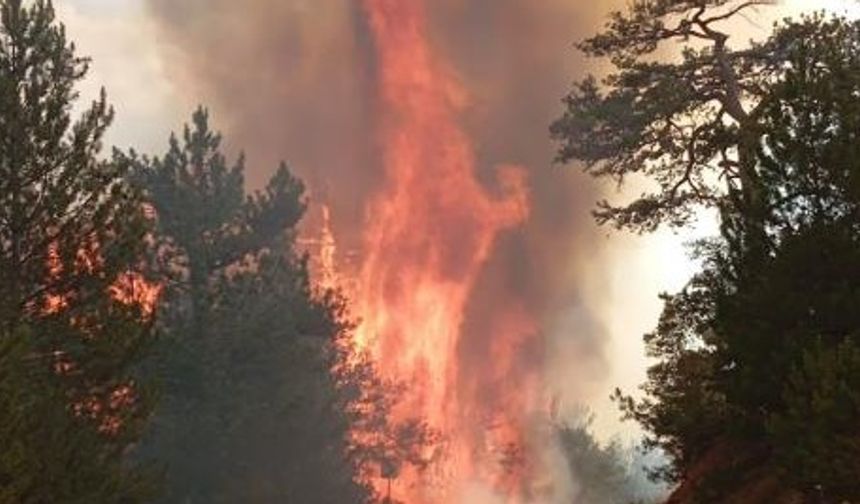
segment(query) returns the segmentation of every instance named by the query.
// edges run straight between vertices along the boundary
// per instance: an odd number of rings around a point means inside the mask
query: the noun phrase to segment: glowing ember
[[[134,272],[126,272],[121,275],[113,285],[109,288],[111,296],[116,300],[130,306],[137,306],[141,309],[142,313],[148,317],[153,315],[158,304],[163,290],[163,285],[154,283],[147,281],[141,274]]]
[[[424,475],[406,471],[395,480],[395,497],[410,504],[460,501],[467,484],[478,484],[513,501],[519,500],[531,461],[526,449],[525,417],[535,410],[537,383],[528,379],[508,384],[504,394],[484,384],[508,382],[515,354],[523,338],[534,337],[535,329],[525,310],[501,305],[492,345],[486,350],[486,365],[480,369],[462,369],[457,355],[468,336],[461,329],[473,287],[499,233],[522,222],[529,212],[524,171],[516,167],[499,168],[495,195],[476,180],[474,148],[456,119],[467,99],[454,74],[428,42],[424,6],[422,0],[363,0],[376,46],[378,63],[380,131],[379,139],[387,183],[368,208],[372,221],[365,232],[365,250],[355,302],[360,325],[356,334],[356,345],[369,353],[383,372],[408,386],[396,415],[420,415],[444,435],[444,453],[437,466]]]
[[[115,300],[126,305],[138,307],[143,315],[150,317],[154,314],[162,294],[163,285],[148,281],[140,272],[128,271],[119,275],[108,289],[108,294]],[[97,242],[90,240],[84,240],[85,244],[77,252],[74,267],[79,273],[96,274],[103,265],[103,260]],[[69,307],[68,296],[72,293],[47,292],[44,297],[41,309],[45,314],[56,314],[62,312]],[[47,271],[51,281],[58,282],[63,274],[63,266],[56,243],[50,243],[47,257]]]

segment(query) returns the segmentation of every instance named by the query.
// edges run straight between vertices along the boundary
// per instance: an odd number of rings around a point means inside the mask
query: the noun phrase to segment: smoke
[[[595,186],[577,171],[552,165],[554,150],[547,137],[547,126],[558,114],[559,98],[565,94],[571,80],[585,68],[572,46],[574,41],[593,32],[610,6],[595,7],[565,0],[543,0],[535,2],[516,0],[442,0],[432,2],[435,34],[442,52],[449,56],[470,94],[471,110],[462,118],[476,145],[481,173],[488,179],[497,164],[510,163],[528,168],[531,191],[531,219],[522,229],[502,236],[473,294],[466,331],[473,336],[461,355],[467,366],[479,369],[487,356],[480,350],[490,345],[495,333],[493,324],[498,305],[521,307],[537,322],[543,338],[528,340],[539,345],[519,351],[520,366],[532,367],[540,362],[562,403],[570,405],[582,403],[599,389],[607,369],[604,351],[605,336],[594,316],[596,294],[585,278],[588,269],[601,269],[601,239],[596,234],[589,214],[595,198]],[[499,393],[490,387],[483,393]]]
[[[262,186],[281,160],[286,161],[317,194],[331,203],[335,229],[339,230],[339,238],[355,244],[364,219],[364,202],[379,182],[380,168],[373,158],[372,125],[373,68],[372,50],[358,3],[352,0],[292,0],[288,2],[272,0],[248,0],[240,2],[229,0],[147,0],[148,10],[160,26],[160,46],[171,70],[170,77],[187,95],[211,108],[217,125],[224,131],[228,149],[245,150],[248,156],[247,180],[252,188]]]
[[[464,91],[461,125],[474,142],[478,179],[492,189],[499,165],[517,164],[528,170],[531,214],[521,227],[501,233],[469,297],[458,357],[461,368],[470,374],[469,393],[491,397],[519,385],[488,372],[488,351],[500,329],[500,308],[524,311],[536,324],[539,337],[526,338],[514,354],[512,377],[539,372],[557,402],[570,405],[588,401],[602,389],[607,370],[604,332],[595,319],[596,299],[602,299],[601,289],[587,281],[591,270],[603,267],[602,242],[588,214],[597,195],[595,186],[575,170],[552,166],[553,149],[546,128],[558,113],[559,99],[583,67],[571,43],[592,32],[610,6],[603,2],[586,3],[567,0],[427,0],[432,42],[457,74]],[[160,45],[174,80],[186,94],[211,107],[217,124],[224,130],[229,149],[247,151],[249,184],[260,187],[283,158],[309,184],[313,200],[329,204],[340,249],[361,251],[363,233],[368,219],[368,204],[381,189],[385,177],[377,144],[377,65],[373,42],[361,2],[354,0],[147,0],[149,12],[159,25]],[[492,501],[490,491],[475,485],[464,502]]]

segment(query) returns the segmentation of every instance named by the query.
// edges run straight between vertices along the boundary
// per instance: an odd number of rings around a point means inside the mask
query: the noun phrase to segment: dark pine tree
[[[647,428],[649,444],[661,447],[672,462],[656,474],[681,485],[669,502],[856,502],[860,497],[856,476],[860,471],[860,386],[856,338],[860,329],[860,165],[858,155],[860,128],[860,22],[818,15],[781,23],[766,42],[731,51],[718,24],[761,2],[636,2],[628,12],[615,15],[606,32],[583,45],[593,55],[610,55],[620,70],[606,81],[608,92],[587,80],[568,98],[569,111],[553,130],[563,141],[561,159],[580,159],[597,175],[618,177],[641,172],[656,180],[660,190],[625,207],[602,206],[599,218],[645,230],[664,222],[685,223],[692,205],[714,206],[721,215],[721,236],[701,242],[695,250],[705,265],[682,293],[665,297],[665,308],[657,331],[645,337],[649,352],[658,361],[650,370],[642,402],[617,394],[624,412]],[[696,39],[708,45],[685,47],[680,62],[656,63],[644,59],[663,42]],[[667,84],[680,93],[664,93]]]
[[[681,485],[670,502],[856,502],[860,497],[856,476],[860,471],[860,371],[856,341],[860,327],[860,169],[857,138],[860,133],[860,23],[817,15],[779,25],[768,41],[724,58],[734,65],[752,111],[747,123],[729,114],[707,128],[720,135],[690,137],[689,150],[647,150],[658,145],[652,124],[644,129],[617,106],[622,95],[637,107],[662,107],[661,98],[643,92],[644,79],[659,67],[632,65],[633,59],[618,59],[625,75],[612,82],[624,87],[602,99],[592,93],[586,109],[576,97],[565,123],[571,127],[570,151],[595,157],[585,159],[621,175],[640,170],[655,177],[668,191],[621,209],[606,208],[602,215],[623,225],[658,224],[690,203],[713,203],[721,214],[721,235],[699,244],[696,251],[705,266],[682,293],[667,297],[658,330],[646,337],[649,352],[658,362],[650,370],[642,402],[617,394],[624,411],[648,430],[648,442],[665,450],[672,463],[657,474]],[[721,11],[708,14],[707,2],[673,11],[670,2],[642,2],[632,12],[641,16],[646,8],[670,10],[677,27],[657,26],[647,33],[632,31],[594,39],[591,47],[625,43],[632,57],[663,37],[698,36]],[[666,109],[657,116],[641,115],[639,119],[695,123],[708,116],[698,112]],[[596,152],[595,128],[605,127],[624,138],[615,147]],[[710,52],[687,51],[683,60],[692,66],[694,55],[720,60],[718,45]],[[724,94],[710,97],[716,107],[728,107]],[[688,74],[683,82],[695,85],[704,73]],[[744,129],[754,140],[743,155]],[[708,176],[697,181],[685,179],[697,170]],[[672,180],[673,166],[690,168]],[[712,9],[727,9],[731,2],[713,2]],[[710,187],[710,199],[700,199],[700,188]],[[710,79],[729,74],[718,66]],[[727,185],[718,192],[713,180],[723,180]],[[676,75],[683,67],[669,66]]]
[[[87,74],[88,60],[77,56],[49,1],[0,1],[0,362],[0,503],[29,503],[142,502],[148,490],[147,477],[124,459],[149,418],[150,401],[135,369],[152,337],[149,300],[154,292],[142,276],[147,227],[141,200],[125,181],[126,165],[99,158],[103,136],[114,115],[103,94],[75,120],[70,113],[78,98],[75,86]]]
[[[347,444],[347,409],[333,368],[339,357],[338,344],[348,327],[343,321],[343,306],[335,295],[316,292],[311,286],[306,259],[296,250],[296,227],[305,212],[304,186],[282,165],[263,190],[246,197],[243,157],[230,164],[220,150],[221,137],[210,130],[207,111],[198,110],[180,138],[172,137],[166,155],[152,159],[129,156],[137,166],[132,180],[144,189],[157,217],[157,239],[151,258],[168,280],[159,317],[163,334],[160,354],[152,363],[152,371],[162,384],[162,406],[158,409],[152,434],[144,444],[146,454],[166,463],[167,487],[163,502],[203,503],[236,502],[277,503],[281,502],[360,503],[368,498],[367,490],[354,482],[355,472]]]

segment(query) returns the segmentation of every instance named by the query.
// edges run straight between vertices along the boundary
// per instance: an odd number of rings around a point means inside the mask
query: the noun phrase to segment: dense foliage
[[[148,493],[147,477],[124,459],[149,417],[150,399],[135,369],[152,337],[149,299],[153,292],[142,274],[147,224],[139,196],[123,179],[127,166],[119,160],[106,161],[99,157],[102,138],[114,115],[103,94],[75,120],[70,112],[78,99],[76,84],[87,74],[88,60],[77,56],[49,2],[9,0],[0,3],[0,268],[0,447],[0,503],[81,502],[141,502]]]
[[[597,213],[602,220],[642,230],[667,222],[684,225],[696,205],[712,206],[721,213],[721,234],[695,248],[704,268],[679,295],[665,296],[665,308],[657,331],[645,337],[650,354],[658,361],[650,370],[643,401],[617,394],[624,411],[647,429],[650,444],[663,448],[672,462],[656,474],[681,485],[673,498],[678,502],[772,502],[798,498],[834,502],[859,500],[860,378],[856,340],[860,325],[860,206],[860,162],[857,157],[860,114],[860,23],[819,15],[781,23],[767,41],[734,51],[715,26],[759,2],[636,1],[627,12],[615,14],[606,32],[582,44],[588,54],[611,57],[618,71],[607,79],[605,92],[591,78],[578,86],[567,100],[568,112],[552,129],[562,143],[560,159],[581,159],[593,174],[618,178],[644,172],[661,189],[619,209],[605,203]],[[683,48],[681,60],[659,63],[645,61],[662,41],[698,42]]]
[[[162,399],[153,430],[144,447],[147,454],[166,463],[167,483],[163,502],[362,502],[368,491],[354,482],[355,467],[346,456],[348,419],[337,377],[331,373],[338,360],[337,345],[345,330],[342,305],[331,293],[317,293],[311,287],[306,259],[296,251],[296,227],[305,210],[303,185],[282,165],[263,190],[246,197],[242,157],[230,165],[220,150],[221,137],[210,130],[206,111],[198,110],[180,138],[172,137],[166,155],[150,159],[129,155],[136,167],[132,178],[144,189],[156,215],[157,231],[151,258],[168,282],[161,309],[162,344],[151,370],[162,382]]]

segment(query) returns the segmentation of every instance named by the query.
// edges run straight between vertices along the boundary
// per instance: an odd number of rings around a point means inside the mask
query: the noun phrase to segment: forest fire
[[[163,291],[163,285],[147,280],[141,273],[130,270],[120,274],[108,289],[111,298],[127,306],[137,308],[148,318],[154,315]],[[86,240],[86,245],[77,252],[72,269],[78,274],[98,274],[104,263],[97,241],[92,240]],[[44,293],[41,304],[35,308],[48,314],[57,314],[68,308],[68,298],[73,292],[53,292],[56,288]],[[51,243],[47,255],[47,267],[50,279],[61,286],[63,282],[64,268],[56,243]]]
[[[576,172],[550,169],[553,147],[546,133],[571,74],[579,72],[579,62],[570,56],[570,42],[600,8],[569,2],[425,0],[337,0],[325,3],[260,0],[258,10],[226,0],[179,4],[165,0],[146,1],[172,52],[166,61],[189,79],[182,87],[203,93],[221,122],[226,118],[230,147],[249,152],[248,181],[252,187],[264,187],[268,168],[285,159],[310,190],[311,210],[300,231],[298,243],[310,254],[316,288],[338,287],[347,295],[343,308],[354,323],[352,365],[374,364],[372,377],[393,386],[398,403],[381,430],[376,410],[359,408],[347,453],[361,452],[359,482],[371,484],[384,498],[390,479],[392,500],[404,503],[533,503],[574,498],[575,482],[554,438],[553,423],[596,394],[606,368],[603,336],[582,270],[603,261],[587,207],[597,191]],[[412,442],[392,447],[399,467],[387,467],[389,443],[414,421],[426,421],[432,443]],[[397,450],[420,445],[425,463]],[[225,30],[236,34],[227,45],[214,35]],[[373,386],[360,389],[378,400],[379,395]],[[559,417],[549,414],[549,403],[558,404]]]
[[[765,25],[796,0],[606,0],[602,2],[498,0],[135,0],[131,2],[0,0],[0,90],[0,171],[0,447],[3,502],[269,502],[348,504],[491,504],[771,502],[860,502],[860,310],[860,161],[857,134],[860,117],[860,12],[841,7]],[[680,236],[694,240],[692,261],[681,258]],[[182,127],[175,112],[197,104]]]
[[[355,304],[360,325],[356,332],[357,348],[367,351],[383,374],[404,384],[406,391],[393,415],[418,415],[441,434],[444,441],[439,461],[426,475],[403,473],[397,481],[397,498],[412,503],[452,501],[469,481],[514,499],[523,485],[524,416],[533,408],[535,385],[523,380],[505,396],[484,396],[480,384],[503,380],[511,370],[511,354],[517,351],[519,340],[535,333],[528,315],[515,307],[503,306],[491,348],[485,348],[490,366],[480,371],[492,376],[472,377],[478,370],[462,368],[457,359],[466,337],[462,325],[474,283],[500,232],[521,223],[528,215],[528,198],[524,170],[509,165],[497,169],[496,191],[487,191],[475,177],[475,157],[469,137],[458,125],[457,116],[467,99],[451,69],[438,57],[428,40],[423,2],[366,0],[364,4],[375,43],[379,65],[379,143],[387,184],[370,203],[370,214],[375,216],[365,231],[365,256],[360,269]]]

